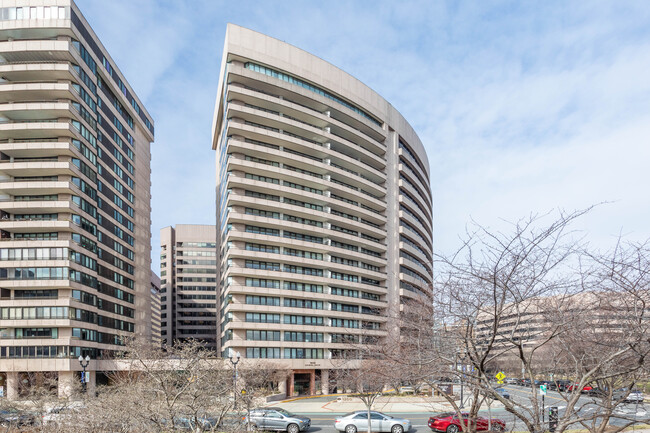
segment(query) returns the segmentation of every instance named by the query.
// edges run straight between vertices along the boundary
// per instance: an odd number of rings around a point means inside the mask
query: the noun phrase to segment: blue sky
[[[236,23],[285,41],[319,56],[363,81],[395,106],[413,126],[426,147],[430,159],[435,221],[434,248],[440,253],[451,253],[470,220],[499,229],[508,221],[558,208],[571,210],[606,201],[577,225],[596,246],[608,247],[620,233],[633,241],[650,238],[650,54],[650,3],[646,1],[569,1],[330,1],[110,0],[78,0],[78,5],[154,118],[157,138],[152,148],[152,198],[153,270],[158,270],[159,228],[181,223],[214,224],[215,167],[210,134],[226,22]]]

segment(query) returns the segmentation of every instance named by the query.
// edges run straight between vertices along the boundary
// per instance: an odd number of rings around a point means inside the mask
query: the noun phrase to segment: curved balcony
[[[45,101],[39,102],[33,101],[31,102],[8,102],[0,104],[0,117],[5,117],[11,121],[7,122],[5,120],[2,124],[7,123],[34,122],[39,120],[46,121],[50,119],[71,118],[77,116],[77,112],[73,110],[72,105],[68,102],[59,102]]]
[[[426,197],[429,201],[429,204],[433,204],[431,203],[432,198],[430,194],[430,190],[427,186],[425,186],[417,175],[412,171],[410,167],[401,161],[398,166],[400,175],[406,176],[405,177],[414,184],[422,191],[429,193]]]
[[[47,139],[55,137],[73,137],[75,134],[72,129],[72,124],[66,120],[60,121],[53,119],[51,120],[19,121],[0,122],[0,140],[7,139]]]
[[[38,158],[47,158],[62,155],[80,157],[78,150],[70,141],[43,141],[39,140],[33,141],[28,139],[23,141],[15,141],[11,142],[5,141],[0,141],[0,152],[10,157],[17,158],[25,158],[29,157]]]
[[[9,194],[13,196],[18,195],[28,195],[63,194],[79,194],[80,192],[77,186],[71,182],[61,181],[24,181],[14,182],[0,181],[0,191]]]
[[[414,256],[420,260],[424,263],[429,263],[430,265],[430,259],[427,258],[425,254],[408,243],[400,240],[399,245],[400,250],[403,250]]]
[[[427,239],[431,238],[431,234],[430,229],[422,225],[420,221],[425,218],[420,217],[420,220],[416,219],[412,215],[405,211],[400,209],[399,212],[399,217],[410,224],[411,226],[415,227],[419,231],[421,235]]]
[[[0,161],[0,172],[10,176],[45,176],[68,175],[79,175],[77,167],[70,161],[52,161],[45,159],[41,160],[37,159],[31,159],[26,161],[13,162],[5,160]]]
[[[0,229],[12,233],[30,233],[53,232],[74,232],[82,230],[70,220],[44,220],[40,221],[18,220],[4,220],[0,219]],[[12,239],[15,241],[21,241],[21,239]]]
[[[329,148],[325,145],[325,141],[317,143],[310,142],[303,139],[280,133],[277,128],[271,127],[267,128],[258,126],[245,124],[243,120],[239,119],[230,119],[228,123],[228,128],[227,135],[237,135],[250,137],[252,139],[275,145],[284,147],[322,159],[328,158],[335,160],[340,161],[344,164],[349,164],[356,171],[364,173],[367,172],[374,178],[383,179],[387,178],[382,171],[366,161],[340,152],[334,148]],[[379,159],[373,155],[372,159]],[[379,166],[383,166],[383,161]]]
[[[423,214],[424,219],[428,221],[432,221],[432,214],[431,209],[426,203],[419,193],[407,183],[403,180],[399,178],[398,185],[400,190],[400,201],[403,197],[406,202],[412,203],[408,207],[414,210],[414,213],[418,214]],[[403,193],[406,192],[408,196]]]
[[[230,83],[240,83],[246,86],[262,90],[272,94],[285,97],[300,104],[320,112],[328,111],[342,122],[365,133],[376,140],[381,141],[386,138],[386,133],[382,128],[359,114],[321,95],[293,84],[247,69],[242,66],[234,64],[228,64],[226,81]]]
[[[0,64],[0,76],[4,77],[9,83],[18,81],[19,82],[47,81],[52,80],[62,80],[73,81],[78,78],[70,62],[58,62],[54,63],[48,62],[31,62],[29,63],[6,63]]]
[[[0,83],[0,102],[4,103],[16,101],[27,102],[33,101],[37,102],[44,101],[53,101],[61,99],[76,100],[76,92],[71,83],[47,82],[10,83]]]
[[[69,200],[45,201],[0,201],[0,210],[3,210],[10,214],[23,213],[75,213],[78,211],[78,207]]]
[[[386,287],[378,286],[352,281],[341,280],[325,277],[319,277],[311,275],[306,275],[280,271],[272,271],[257,269],[253,269],[237,266],[230,266],[225,271],[224,276],[245,277],[269,278],[286,281],[301,282],[308,282],[312,284],[316,284],[326,286],[330,285],[333,286],[361,290],[378,294],[386,294]]]
[[[373,134],[374,138],[364,132],[328,115],[328,111],[322,112],[310,107],[296,103],[290,100],[266,93],[259,92],[252,89],[239,86],[235,83],[231,83],[227,89],[229,93],[225,96],[229,103],[237,101],[252,105],[261,107],[262,109],[281,112],[286,116],[290,116],[299,121],[312,125],[321,129],[328,127],[333,131],[334,135],[338,135],[352,142],[362,142],[367,150],[376,149],[374,153],[381,154],[385,153],[386,148],[383,142],[385,139],[385,135],[379,134]]]

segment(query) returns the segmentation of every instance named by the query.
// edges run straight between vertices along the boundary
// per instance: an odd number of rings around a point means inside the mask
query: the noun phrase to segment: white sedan
[[[371,432],[403,433],[409,431],[411,427],[411,422],[406,419],[397,418],[375,411],[370,411]],[[335,418],[335,428],[339,431],[347,433],[363,433],[368,431],[368,411],[357,411]]]

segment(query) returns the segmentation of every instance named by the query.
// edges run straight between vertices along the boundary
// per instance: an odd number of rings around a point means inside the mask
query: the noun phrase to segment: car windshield
[[[434,417],[437,418],[445,418],[450,417],[454,415],[454,413],[450,412],[446,412],[442,413],[434,414]]]
[[[278,409],[273,409],[276,411],[280,413],[285,416],[290,417],[294,417],[295,415],[281,408],[276,408]]]

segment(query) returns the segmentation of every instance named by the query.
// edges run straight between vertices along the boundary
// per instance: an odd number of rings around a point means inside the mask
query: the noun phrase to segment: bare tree
[[[486,399],[499,401],[508,412],[530,432],[543,432],[547,429],[537,387],[531,386],[527,401],[503,398],[495,389],[494,374],[504,368],[535,384],[535,379],[569,379],[576,384],[560,394],[567,408],[561,413],[556,431],[561,432],[576,424],[595,433],[602,433],[612,418],[619,418],[617,431],[633,422],[615,412],[625,397],[613,398],[614,390],[625,385],[629,387],[646,374],[648,347],[648,323],[645,312],[650,288],[647,245],[618,244],[613,252],[606,254],[591,253],[579,234],[571,230],[572,223],[586,212],[561,213],[548,224],[543,223],[550,215],[531,217],[512,225],[511,232],[497,232],[475,225],[454,255],[437,258],[437,279],[433,292],[436,298],[430,305],[426,299],[405,308],[399,349],[389,356],[396,362],[400,360],[413,379],[429,382],[434,389],[443,390],[438,379],[449,378],[462,382],[469,395],[467,424],[460,423],[464,431],[475,431],[477,412]],[[589,386],[597,387],[594,398],[585,399],[580,391]],[[453,396],[446,397],[460,418],[461,406]]]
[[[190,429],[204,431],[219,428],[225,415],[232,407],[232,374],[223,361],[199,342],[190,340],[170,347],[165,351],[141,341],[128,341],[123,358],[115,360],[120,369],[110,375],[111,384],[98,390],[98,397],[88,399],[83,410],[69,412],[67,419],[63,420],[69,431],[72,426],[80,431],[170,431]]]

